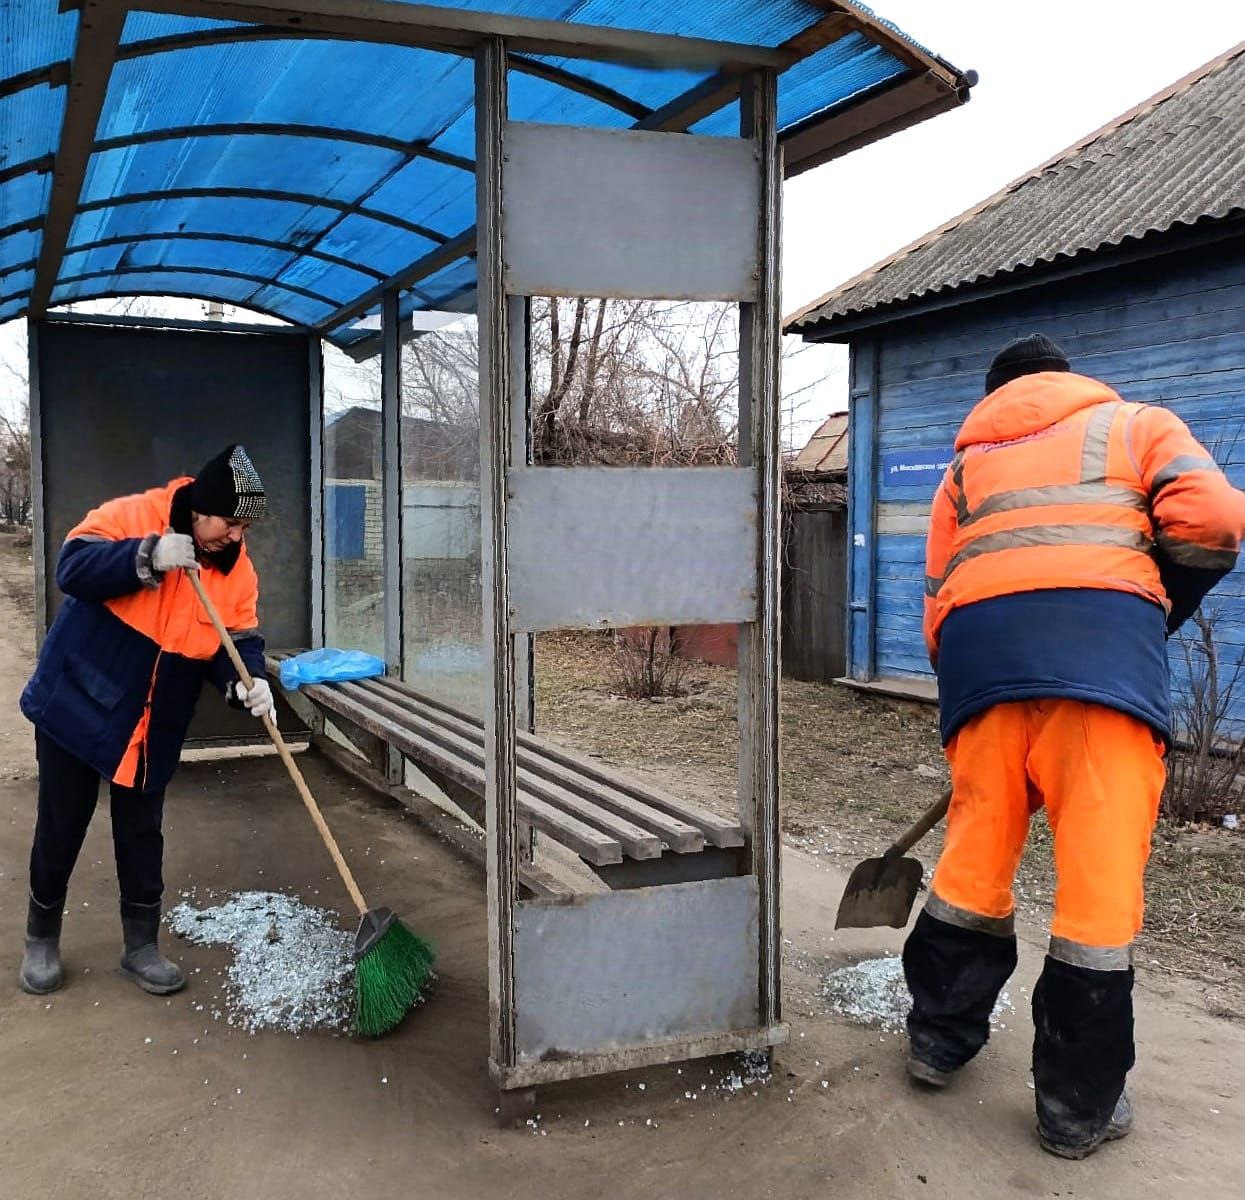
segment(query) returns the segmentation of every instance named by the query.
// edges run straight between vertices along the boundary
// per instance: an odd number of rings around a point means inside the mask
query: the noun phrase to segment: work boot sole
[[[942,1071],[914,1057],[909,1056],[906,1067],[908,1075],[916,1082],[930,1088],[942,1089],[947,1087],[951,1079],[951,1072]]]
[[[1120,1140],[1128,1136],[1133,1130],[1131,1119],[1127,1125],[1109,1125],[1101,1139],[1085,1145],[1070,1145],[1050,1141],[1039,1131],[1038,1137],[1041,1147],[1050,1154],[1067,1160],[1080,1161],[1090,1156],[1105,1143]]]
[[[128,967],[122,966],[121,971],[122,975],[130,979],[139,987],[147,993],[160,996],[173,994],[179,992],[185,988],[187,982],[184,978],[172,984],[164,985],[154,984],[144,978],[139,974]]]
[[[42,996],[51,994],[61,989],[63,985],[63,977],[57,979],[52,985],[45,987],[38,987],[33,984],[23,975],[19,975],[19,984],[22,991],[28,994]]]

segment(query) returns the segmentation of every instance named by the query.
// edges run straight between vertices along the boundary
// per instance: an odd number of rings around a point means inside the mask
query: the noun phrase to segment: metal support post
[[[508,328],[512,398],[515,410],[511,419],[510,464],[530,465],[532,458],[532,423],[530,387],[530,297],[511,296],[506,299]],[[514,638],[516,709],[516,722],[529,732],[534,731],[534,635],[521,633]]]
[[[318,337],[311,335],[308,341],[309,365],[309,448],[310,454],[309,485],[311,564],[310,635],[312,648],[323,648],[326,639],[325,608],[325,538],[324,521],[325,499],[323,387],[323,369],[322,346]]]
[[[402,453],[400,331],[397,292],[389,290],[382,299],[381,401],[381,480],[382,504],[384,650],[388,673],[402,677],[404,665],[403,621],[404,617],[403,586]],[[390,748],[387,773],[390,782],[401,784],[404,779],[404,761],[400,753]]]
[[[32,554],[34,570],[36,633],[36,647],[41,647],[48,629],[47,566],[42,432],[42,408],[40,387],[39,346],[40,323],[34,320],[27,320],[30,445],[30,480],[32,504]]]
[[[70,79],[66,91],[65,110],[42,231],[39,255],[29,301],[29,314],[32,319],[44,318],[49,308],[80,201],[113,66],[128,12],[128,5],[115,0],[81,5],[77,41],[70,67]]]
[[[757,73],[743,86],[740,133],[753,141],[761,163],[761,199],[758,217],[758,288],[756,302],[741,304],[739,453],[741,466],[756,466],[759,476],[757,559],[757,621],[740,626],[739,655],[740,716],[739,789],[742,822],[749,833],[753,873],[757,877],[760,909],[759,1025],[774,1025],[781,1019],[780,974],[779,676],[780,652],[779,572],[780,568],[780,242],[782,163],[777,139],[776,74],[768,71]]]
[[[500,38],[484,41],[476,50],[477,242],[481,467],[483,643],[490,696],[485,705],[486,808],[489,938],[490,1056],[494,1070],[515,1065],[514,920],[517,874],[515,657],[508,598],[506,521],[507,517],[506,470],[511,452],[512,372],[509,319],[503,273],[502,206],[503,133],[507,110],[506,49]]]

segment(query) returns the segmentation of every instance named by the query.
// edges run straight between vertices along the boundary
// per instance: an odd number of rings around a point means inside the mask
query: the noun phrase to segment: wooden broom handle
[[[368,911],[368,906],[309,788],[272,716],[264,715],[262,721],[325,845],[361,917]],[[255,682],[247,669],[233,640],[208,596],[197,571],[185,571],[243,685],[250,691]]]

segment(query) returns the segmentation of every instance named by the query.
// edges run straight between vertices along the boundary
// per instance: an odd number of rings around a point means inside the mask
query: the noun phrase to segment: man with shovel
[[[1048,954],[1033,997],[1033,1067],[1040,1145],[1054,1154],[1077,1160],[1130,1131],[1133,1113],[1123,1086],[1134,1061],[1131,944],[1142,923],[1143,875],[1165,778],[1164,755],[1172,734],[1165,639],[1235,563],[1245,528],[1245,501],[1178,417],[1161,408],[1129,404],[1104,384],[1072,372],[1060,347],[1035,334],[1009,344],[990,364],[983,398],[959,430],[955,457],[934,499],[927,545],[925,636],[939,679],[941,728],[953,780],[945,846],[926,904],[904,948],[904,967],[911,994],[909,1074],[939,1088],[983,1047],[997,995],[1017,963],[1012,883],[1034,811],[1044,806],[1054,835],[1057,882]]]
[[[263,672],[263,642],[257,630],[258,581],[242,538],[249,523],[265,514],[266,499],[262,483],[243,447],[232,445],[205,465],[196,477],[176,479],[164,487],[109,501],[91,512],[69,533],[57,561],[57,582],[66,597],[43,644],[34,674],[21,697],[22,712],[35,724],[39,778],[38,811],[31,857],[27,933],[19,980],[24,991],[44,995],[62,986],[59,941],[68,883],[95,808],[101,776],[111,781],[111,812],[124,944],[121,969],[145,991],[167,995],[185,986],[181,970],[160,954],[157,941],[161,914],[163,840],[161,830],[164,789],[174,771],[204,678],[216,683],[232,704],[259,718],[274,711],[272,694]],[[186,573],[195,571],[221,613],[256,683],[249,691],[240,684]]]

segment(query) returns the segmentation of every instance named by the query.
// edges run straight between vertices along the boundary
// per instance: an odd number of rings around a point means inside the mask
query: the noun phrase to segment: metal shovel
[[[855,867],[846,886],[837,915],[836,928],[867,928],[881,926],[903,928],[907,923],[922,880],[923,870],[920,861],[904,855],[946,815],[952,792],[949,786],[934,804],[879,858],[867,858]]]

